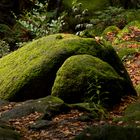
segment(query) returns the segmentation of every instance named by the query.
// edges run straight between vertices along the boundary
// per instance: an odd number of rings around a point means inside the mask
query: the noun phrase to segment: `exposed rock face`
[[[19,101],[29,99],[44,97],[51,94],[51,90],[53,86],[56,76],[57,71],[63,67],[62,63],[63,64],[69,57],[84,54],[90,55],[86,61],[93,56],[99,58],[99,64],[103,64],[108,63],[105,71],[113,71],[109,73],[114,73],[114,78],[116,75],[116,79],[124,79],[121,81],[124,81],[120,88],[123,89],[120,91],[125,91],[123,94],[119,93],[121,96],[129,94],[136,95],[136,93],[133,87],[129,77],[123,65],[117,55],[112,46],[97,43],[94,39],[90,38],[81,38],[74,35],[68,34],[55,34],[57,35],[52,35],[39,39],[28,44],[16,51],[0,59],[0,98],[3,99],[16,101],[17,100]],[[96,62],[96,58],[92,58],[95,63],[95,70],[101,69]],[[88,67],[94,67],[94,64],[91,64],[92,61],[86,63],[91,66]],[[82,64],[78,56],[77,56],[77,60],[79,60],[79,63]],[[102,72],[98,75],[100,75],[107,72]],[[84,71],[89,73],[88,69]],[[73,60],[72,63],[76,63]],[[78,61],[77,63],[76,65],[78,65]],[[84,63],[84,67],[86,67]],[[77,87],[80,88],[82,87]]]

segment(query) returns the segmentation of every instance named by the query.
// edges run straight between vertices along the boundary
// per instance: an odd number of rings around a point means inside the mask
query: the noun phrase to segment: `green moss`
[[[137,102],[129,105],[126,109],[124,113],[124,116],[120,118],[115,119],[113,120],[117,122],[120,121],[126,122],[131,124],[132,125],[140,125],[138,124],[140,123],[136,124],[138,123],[135,123],[140,121],[140,103],[138,100]]]
[[[118,34],[115,40],[114,41],[115,44],[117,44],[127,41],[125,40],[121,39],[127,34],[132,32],[130,28],[130,27],[134,27],[138,29],[140,29],[140,22],[138,21],[133,21],[129,23],[127,23],[129,24],[125,26]]]
[[[116,72],[110,65],[103,61],[98,58],[94,57],[90,55],[77,55],[71,57],[67,59],[58,71],[57,74],[52,90],[52,95],[57,96],[62,99],[66,102],[71,103],[82,102],[87,100],[90,101],[91,96],[98,96],[96,95],[98,91],[99,90],[100,90],[100,99],[96,99],[96,100],[100,100],[108,104],[115,104],[121,97],[125,91],[123,89],[124,81]],[[101,86],[101,89],[99,89],[98,90],[98,86]],[[109,98],[105,101],[104,98]],[[88,88],[90,87],[91,89]]]
[[[110,26],[108,27],[103,31],[102,36],[102,37],[108,41],[110,41],[112,44],[117,34],[119,33],[120,29],[116,26]]]
[[[138,49],[134,48],[118,48],[120,49],[117,48],[118,55],[122,61],[123,61],[129,57],[130,56],[132,56],[138,52]]]
[[[136,92],[137,90],[138,95],[140,95],[140,84],[139,84],[135,86]]]
[[[84,115],[84,113],[82,117],[81,115],[81,120],[83,116],[83,120],[84,118],[85,117],[89,117],[93,119],[99,120],[105,118],[107,118],[108,114],[105,108],[102,108],[104,107],[100,105],[99,107],[97,104],[96,104],[85,102],[84,103],[80,103],[70,104],[67,105],[72,109],[77,109],[81,111],[86,111],[87,113],[87,115]]]
[[[3,140],[20,140],[21,138],[20,134],[10,129],[5,129],[0,127],[0,139]]]
[[[117,33],[121,30],[116,26],[110,26],[108,27],[104,30],[102,34],[103,36],[106,35],[108,34],[106,33],[113,32]]]
[[[124,14],[126,18],[126,20],[128,23],[132,21],[136,20],[140,21],[140,10],[139,9],[135,10],[137,9],[128,9],[130,10],[125,10],[125,13]]]
[[[140,128],[138,128],[130,126],[124,126],[126,127],[121,126],[105,125],[100,125],[96,126],[90,127],[86,129],[79,135],[74,138],[74,140],[139,140],[140,138]]]
[[[20,106],[16,106],[10,110],[6,112],[2,113],[0,119],[5,121],[9,121],[9,119],[14,119],[23,117],[35,112],[39,112],[43,114],[43,115],[47,113],[51,115],[52,116],[56,115],[56,114],[61,112],[64,111],[63,109],[67,108],[65,104],[64,105],[64,101],[56,97],[50,96],[46,96],[48,97],[40,98],[35,100],[31,100],[23,102],[22,102]]]
[[[133,59],[133,57],[135,54],[140,52],[140,42],[134,41],[127,41],[125,42],[119,43],[118,45],[114,45],[114,49],[115,49],[120,59],[123,61],[126,59]]]
[[[39,39],[27,44],[21,48],[14,52],[0,59],[0,98],[8,100],[23,100],[33,98],[37,98],[46,96],[51,94],[51,89],[55,79],[56,73],[63,63],[67,58],[73,55],[82,54],[87,54],[98,57],[103,60],[109,63],[116,71],[119,75],[123,77],[128,81],[127,85],[127,89],[133,94],[135,94],[134,90],[132,86],[128,75],[123,65],[119,59],[112,46],[98,44],[95,40],[87,38],[81,38],[74,35],[68,34],[55,34],[57,35],[52,35]],[[56,38],[61,35],[63,39],[58,39]]]

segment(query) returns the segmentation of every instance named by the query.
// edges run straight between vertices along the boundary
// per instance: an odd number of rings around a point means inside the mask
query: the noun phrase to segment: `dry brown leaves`
[[[113,31],[115,32],[108,32],[106,36],[106,39],[111,42],[113,42],[113,41],[115,38],[117,34],[117,32]]]
[[[53,125],[50,127],[44,130],[37,130],[37,131],[29,129],[29,125],[34,123],[42,114],[36,112],[25,117],[24,117],[17,119],[13,119],[9,121],[12,126],[19,132],[20,132],[23,137],[23,139],[21,140],[60,140],[62,139],[67,140],[71,139],[75,136],[79,134],[82,130],[88,126],[92,122],[82,122],[77,120],[76,118],[77,118],[82,115],[83,115],[83,112],[79,112],[78,110],[71,110],[69,113],[63,114],[58,115],[52,119]]]
[[[134,58],[125,62],[125,66],[127,70],[134,85],[136,85],[140,83],[140,53],[136,53],[138,54],[134,54],[136,55],[133,57]]]
[[[127,41],[140,41],[140,37],[139,39],[140,35],[140,29],[136,28],[138,27],[131,26],[127,29],[129,29],[129,33],[124,33],[124,34],[122,38],[122,40]]]
[[[56,116],[52,119],[52,121],[54,125],[51,126],[46,129],[37,131],[29,129],[29,124],[34,124],[36,120],[42,116],[42,114],[37,112],[36,112],[24,117],[16,119],[13,119],[9,121],[10,125],[15,127],[16,131],[17,131],[23,136],[22,140],[69,140],[80,133],[81,131],[87,127],[95,125],[102,125],[106,123],[118,125],[124,125],[124,123],[120,121],[116,124],[111,120],[114,118],[123,116],[123,112],[128,105],[136,101],[135,98],[126,96],[122,99],[121,103],[115,106],[110,112],[109,118],[106,120],[101,120],[99,121],[95,120],[91,120],[87,122],[83,122],[78,120],[77,118],[83,115],[86,112],[81,112],[77,110],[72,110],[69,112],[64,114],[60,114]],[[129,60],[125,62],[125,67],[126,67],[134,85],[136,85],[140,83],[140,53],[134,56],[133,59]],[[134,40],[135,38],[140,36],[140,30],[135,27],[130,27],[131,33],[132,34],[126,34],[123,39],[128,40]],[[1,107],[0,110],[0,114],[11,109],[16,105],[19,105],[16,103],[8,103],[10,104]],[[113,40],[115,33],[108,33],[109,40]],[[134,47],[139,47],[138,45],[133,44],[129,46],[129,48]],[[140,122],[136,122],[136,123],[140,123]]]

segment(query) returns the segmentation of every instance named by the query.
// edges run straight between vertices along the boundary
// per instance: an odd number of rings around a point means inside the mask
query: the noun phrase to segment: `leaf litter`
[[[71,110],[71,111],[64,114],[63,113],[55,116],[52,120],[52,125],[49,127],[45,129],[37,130],[33,130],[29,128],[30,125],[35,123],[35,121],[39,119],[42,115],[41,113],[35,112],[27,116],[20,118],[9,120],[9,125],[13,126],[21,135],[22,136],[22,140],[68,140],[72,139],[77,135],[81,133],[84,129],[90,126],[96,125],[102,125],[106,123],[110,124],[119,125],[123,125],[125,124],[121,121],[117,123],[113,122],[113,118],[115,118],[123,116],[123,113],[127,106],[132,103],[136,102],[136,99],[133,97],[127,96],[123,98],[122,97],[121,103],[117,105],[111,110],[109,111],[109,115],[107,119],[103,120],[98,120],[92,119],[88,121],[81,121],[77,118],[87,113],[77,110]],[[127,70],[134,85],[135,86],[140,83],[140,53],[136,53],[132,58],[131,60],[129,59],[124,62],[124,64]],[[139,39],[140,35],[140,29],[138,29],[134,27],[129,27],[129,28],[131,32],[123,36],[123,40],[130,40],[128,41]],[[19,104],[17,103],[10,103],[7,105],[8,104],[1,106],[0,110],[0,114],[7,111],[12,109],[15,106]],[[110,37],[109,41],[113,40],[114,34],[108,33],[108,38]],[[129,48],[134,47],[140,47],[134,44],[128,46]],[[136,123],[140,123],[140,122],[136,122]]]

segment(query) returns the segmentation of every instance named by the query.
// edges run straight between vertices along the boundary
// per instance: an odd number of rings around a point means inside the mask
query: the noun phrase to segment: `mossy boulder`
[[[86,54],[91,55],[97,57],[106,62],[113,67],[116,72],[120,77],[124,78],[125,82],[124,89],[127,91],[123,94],[128,94],[137,95],[132,85],[132,83],[128,74],[122,63],[118,57],[112,46],[105,44],[100,44],[91,38],[81,38],[77,36],[69,34],[55,34],[39,39],[27,44],[21,48],[14,52],[0,59],[0,99],[4,99],[14,101],[19,101],[29,99],[37,98],[46,96],[51,94],[51,90],[58,70],[67,59],[68,58],[74,55],[82,54]]]
[[[74,140],[129,140],[127,139],[132,140],[139,140],[140,138],[140,128],[129,126],[124,127],[122,126],[117,126],[109,125],[105,124],[107,125],[99,126],[90,127],[85,130],[79,135],[74,138]]]
[[[67,59],[58,71],[56,77],[52,90],[52,94],[53,96],[57,96],[62,99],[66,102],[69,103],[84,102],[87,100],[91,100],[89,99],[93,96],[98,100],[105,100],[102,102],[106,102],[112,104],[116,103],[122,96],[125,92],[124,88],[125,82],[123,78],[119,76],[117,72],[107,63],[98,58],[94,57],[90,55],[75,55]],[[103,99],[107,98],[106,99],[106,100]],[[101,92],[99,93],[96,92]]]

